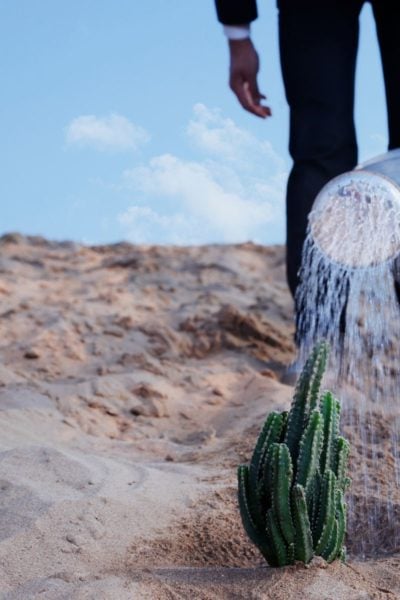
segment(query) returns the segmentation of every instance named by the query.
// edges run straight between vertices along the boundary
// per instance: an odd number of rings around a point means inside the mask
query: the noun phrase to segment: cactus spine
[[[329,562],[345,556],[344,540],[346,529],[346,510],[344,494],[350,482],[347,476],[347,467],[350,448],[348,442],[339,434],[340,405],[331,392],[319,393],[328,354],[328,346],[322,342],[315,347],[300,376],[289,413],[271,413],[266,420],[257,441],[249,466],[243,465],[238,467],[239,505],[243,525],[250,539],[258,548],[271,566],[283,566],[299,561],[308,563],[314,555],[319,555]]]

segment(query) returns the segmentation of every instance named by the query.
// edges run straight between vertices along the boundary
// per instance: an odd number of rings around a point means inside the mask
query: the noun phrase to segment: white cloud
[[[148,141],[150,137],[146,130],[130,121],[126,117],[116,114],[112,114],[105,117],[97,117],[94,115],[84,115],[77,117],[71,121],[66,130],[66,140],[68,144],[75,144],[92,147],[98,150],[135,150],[142,144]]]
[[[197,225],[198,233],[203,238],[221,238],[221,241],[236,241],[251,238],[255,228],[269,221],[272,217],[271,205],[255,198],[256,190],[253,190],[253,197],[244,197],[238,193],[229,189],[229,181],[219,182],[207,165],[196,162],[186,161],[170,155],[162,155],[151,160],[148,166],[132,169],[126,175],[134,186],[146,196],[157,196],[162,195],[176,199],[183,210],[183,214],[188,214]]]
[[[237,126],[232,119],[223,117],[219,109],[211,109],[198,102],[193,108],[193,117],[190,121],[186,130],[189,137],[196,146],[210,155],[218,158],[237,163],[241,162],[255,170],[255,165],[267,167],[267,163],[272,164],[276,169],[285,170],[285,164],[281,157],[276,153],[268,140],[261,140],[248,131]]]
[[[164,214],[159,213],[148,206],[139,206],[135,205],[128,208],[125,212],[118,215],[118,221],[130,234],[129,236],[132,242],[142,244],[149,244],[157,242],[167,243],[179,245],[192,243],[196,235],[196,230],[198,225],[193,217],[182,213]]]
[[[258,138],[244,129],[239,127],[230,119],[224,118],[218,110],[211,110],[200,104],[196,104],[186,132],[191,144],[204,155],[198,160],[188,160],[169,154],[154,157],[146,164],[124,172],[125,185],[136,193],[137,202],[117,217],[128,238],[134,242],[139,241],[166,243],[182,243],[237,242],[249,240],[267,243],[283,242],[285,217],[284,196],[287,175],[283,159],[277,155],[269,142]]]

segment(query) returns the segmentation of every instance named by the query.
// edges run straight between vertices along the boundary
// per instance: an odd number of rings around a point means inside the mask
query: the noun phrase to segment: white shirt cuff
[[[223,28],[224,33],[229,40],[241,40],[245,39],[250,38],[250,24],[246,24],[242,25],[237,25],[233,26],[229,25],[224,25]]]

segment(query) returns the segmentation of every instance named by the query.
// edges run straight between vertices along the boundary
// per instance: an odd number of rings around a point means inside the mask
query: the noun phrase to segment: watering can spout
[[[309,217],[310,234],[314,243],[329,260],[349,268],[363,268],[375,266],[392,260],[400,254],[400,148],[363,163],[354,169],[331,180],[318,194]]]

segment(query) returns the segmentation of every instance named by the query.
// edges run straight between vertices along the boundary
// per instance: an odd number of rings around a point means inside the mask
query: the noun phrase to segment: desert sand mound
[[[248,459],[264,417],[273,409],[282,410],[289,405],[293,389],[278,382],[281,370],[293,357],[292,305],[284,278],[284,248],[250,244],[194,247],[133,246],[125,243],[92,247],[9,234],[0,239],[0,422],[0,592],[3,599],[203,599],[344,600],[400,598],[399,557],[395,555],[328,566],[318,561],[308,568],[269,569],[244,536],[236,503],[236,465]],[[352,494],[358,494],[356,477]]]

